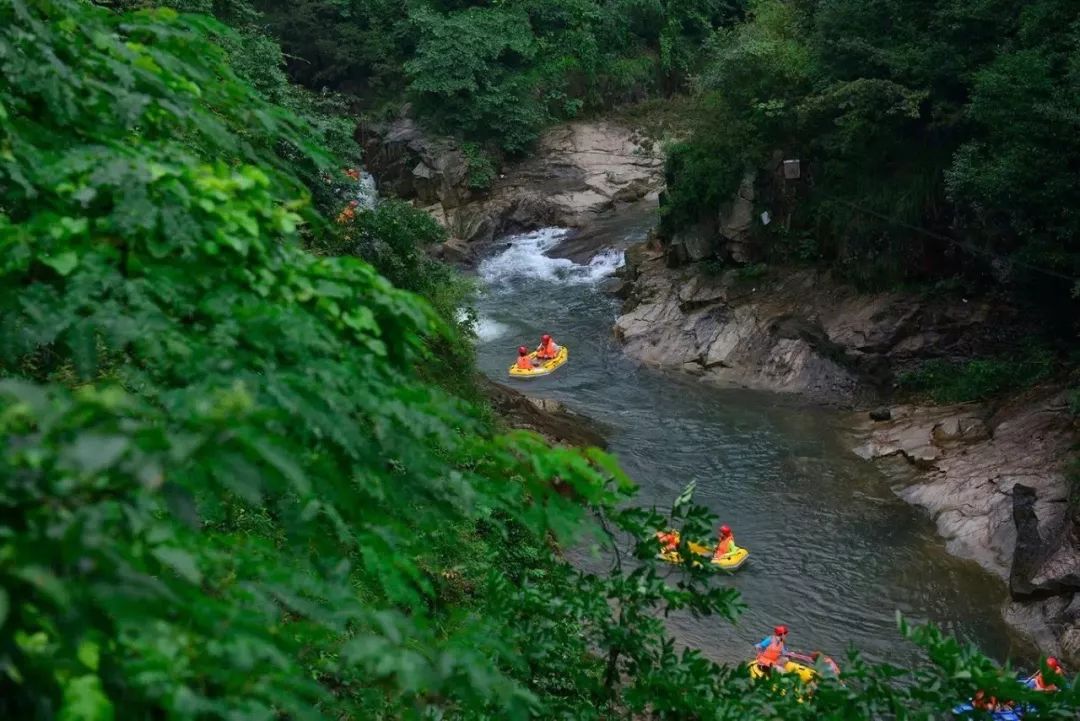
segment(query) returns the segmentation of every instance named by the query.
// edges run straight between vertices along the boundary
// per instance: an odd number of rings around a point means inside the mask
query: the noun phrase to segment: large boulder
[[[358,137],[364,150],[366,169],[375,176],[380,193],[416,200],[423,205],[438,203],[445,209],[455,208],[473,199],[474,194],[467,184],[468,163],[465,155],[455,142],[450,139],[429,135],[410,118],[402,117],[385,124],[375,124],[358,129]]]

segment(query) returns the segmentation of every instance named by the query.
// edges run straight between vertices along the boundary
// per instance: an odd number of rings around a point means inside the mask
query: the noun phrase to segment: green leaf
[[[97,672],[100,660],[100,648],[98,644],[92,641],[84,639],[79,645],[77,651],[77,657],[82,664],[92,671]]]
[[[94,474],[112,466],[125,454],[129,446],[129,439],[122,436],[106,436],[89,433],[85,433],[78,436],[66,454],[69,461],[84,474]]]
[[[160,547],[153,548],[152,555],[183,578],[191,583],[196,585],[201,584],[203,578],[197,562],[194,556],[185,550],[174,547]]]
[[[63,702],[58,715],[58,721],[115,721],[115,712],[112,702],[104,692],[100,678],[96,675],[91,674],[76,677],[69,680],[63,685]]]
[[[51,267],[59,274],[66,277],[78,266],[79,260],[78,254],[74,251],[65,251],[54,255],[41,258],[42,262]]]

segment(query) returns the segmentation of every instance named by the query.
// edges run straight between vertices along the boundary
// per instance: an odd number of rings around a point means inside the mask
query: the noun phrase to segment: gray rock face
[[[763,277],[746,278],[737,269],[709,275],[699,267],[671,264],[671,245],[664,256],[637,245],[628,250],[626,277],[635,281],[614,331],[630,355],[655,366],[703,371],[708,380],[776,391],[802,393],[817,401],[842,405],[871,400],[891,388],[895,374],[912,369],[930,357],[963,357],[980,352],[996,352],[1000,333],[1009,333],[1015,314],[1009,307],[987,301],[969,302],[956,298],[893,293],[861,294],[816,270],[773,268]],[[970,432],[941,428],[940,434]]]
[[[464,154],[455,143],[447,139],[432,137],[424,133],[411,118],[400,118],[385,126],[377,126],[361,130],[360,135],[367,169],[375,175],[381,193],[406,198],[416,198],[423,205],[439,203],[448,208],[457,207],[471,199],[474,195],[466,186],[467,161]]]
[[[896,481],[895,489],[901,497],[928,510],[952,553],[975,561],[1007,581],[1013,601],[1005,617],[1032,637],[1042,648],[1080,662],[1080,535],[1068,511],[1071,487],[1065,472],[1076,439],[1062,389],[1045,387],[996,411],[978,404],[925,408],[903,406],[892,409],[892,420],[883,423],[854,418],[853,445],[856,453],[868,459],[883,461],[882,466]],[[906,460],[910,473],[896,473],[886,459]]]
[[[724,239],[726,252],[736,263],[750,263],[754,258],[751,240],[751,232],[755,216],[755,186],[756,172],[750,171],[744,177],[737,192],[730,202],[721,210],[719,218],[719,234]]]
[[[798,274],[760,288],[757,281],[742,280],[734,270],[713,276],[704,275],[694,268],[668,268],[661,259],[642,260],[642,253],[632,249],[626,256],[636,261],[634,289],[614,330],[630,355],[655,366],[694,372],[712,382],[801,394],[822,402],[850,403],[858,391],[857,373],[847,367],[843,353],[836,353],[819,321],[792,315],[812,294],[814,278]]]

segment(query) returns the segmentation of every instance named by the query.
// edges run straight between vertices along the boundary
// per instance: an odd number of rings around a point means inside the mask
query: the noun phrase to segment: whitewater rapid
[[[535,231],[507,237],[508,248],[483,261],[478,270],[480,277],[491,287],[498,288],[524,280],[545,281],[555,285],[593,284],[613,274],[623,261],[623,252],[612,248],[606,249],[596,254],[588,264],[578,264],[568,259],[551,257],[547,254],[555,248],[566,238],[570,231],[560,228],[546,228]]]

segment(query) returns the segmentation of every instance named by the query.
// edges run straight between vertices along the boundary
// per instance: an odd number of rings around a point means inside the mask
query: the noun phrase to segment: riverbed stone
[[[891,420],[892,416],[890,408],[885,407],[879,407],[869,412],[869,416],[871,420],[882,422]]]

